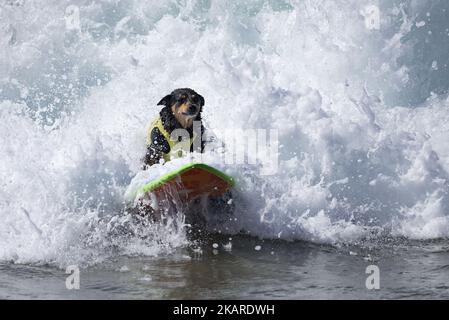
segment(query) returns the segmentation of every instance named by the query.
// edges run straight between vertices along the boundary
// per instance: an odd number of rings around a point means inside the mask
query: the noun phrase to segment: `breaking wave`
[[[63,265],[74,262],[91,264],[100,261],[113,254],[160,255],[187,243],[184,233],[173,229],[161,231],[156,225],[135,231],[132,236],[111,232],[128,223],[123,211],[125,189],[139,172],[147,124],[158,112],[155,102],[176,87],[191,87],[206,97],[205,120],[218,137],[227,128],[277,129],[279,140],[278,171],[272,175],[260,175],[258,170],[249,166],[221,166],[236,178],[238,186],[236,221],[232,227],[259,237],[306,240],[327,243],[356,242],[362,239],[397,236],[415,239],[449,237],[449,102],[447,95],[449,84],[448,57],[449,4],[445,1],[387,1],[333,0],[174,1],[55,1],[9,0],[0,5],[0,149],[0,259],[19,263],[42,262]],[[367,27],[367,8],[375,3],[380,9],[379,29]]]

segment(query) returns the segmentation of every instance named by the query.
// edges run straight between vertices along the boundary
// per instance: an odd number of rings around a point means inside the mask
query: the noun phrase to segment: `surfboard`
[[[143,195],[151,193],[155,194],[156,196],[176,193],[177,197],[184,201],[191,201],[201,196],[206,195],[213,197],[220,197],[236,185],[234,179],[221,171],[208,165],[201,163],[190,163],[164,175],[148,183],[139,190],[138,194]]]

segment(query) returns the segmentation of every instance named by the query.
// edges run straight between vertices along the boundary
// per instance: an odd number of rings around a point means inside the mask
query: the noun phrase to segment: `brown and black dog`
[[[175,90],[161,99],[157,105],[163,105],[158,118],[149,129],[147,141],[147,151],[143,160],[145,168],[160,162],[161,159],[165,158],[170,154],[171,148],[171,144],[167,139],[167,133],[169,137],[173,131],[177,129],[185,129],[189,134],[191,139],[194,139],[193,126],[193,121],[199,121],[201,132],[195,132],[195,139],[200,139],[204,133],[205,129],[202,123],[201,114],[205,101],[201,95],[189,88],[181,88]],[[200,146],[201,150],[193,150],[196,144],[192,143],[190,147],[190,152],[196,151],[199,152],[204,152],[204,141],[202,140]]]
[[[147,143],[147,150],[143,160],[145,169],[155,164],[160,163],[161,160],[169,161],[171,149],[178,141],[173,142],[170,138],[175,129],[183,129],[190,135],[190,152],[204,152],[205,144],[203,137],[205,130],[202,119],[201,114],[205,101],[201,95],[189,88],[181,88],[175,90],[161,99],[157,105],[163,105],[158,118],[154,120],[148,130]],[[173,196],[173,194],[160,194],[157,199],[149,199],[147,195],[141,199],[138,205],[132,209],[139,216],[144,217],[149,216],[152,222],[164,221],[165,218],[175,215],[177,210]],[[196,199],[190,203],[185,204],[185,222],[190,225],[198,227],[194,229],[201,231],[207,220],[204,214],[205,211],[203,207],[206,204],[200,199]],[[234,209],[231,192],[220,198],[212,198],[208,199],[207,205],[210,211],[226,221]],[[209,137],[207,143],[213,145],[214,139]],[[201,139],[198,143],[194,143],[196,139]]]

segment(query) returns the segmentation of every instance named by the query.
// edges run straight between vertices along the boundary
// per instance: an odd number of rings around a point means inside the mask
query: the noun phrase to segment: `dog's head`
[[[183,88],[175,90],[170,94],[161,99],[158,105],[163,105],[171,109],[171,111],[180,124],[185,128],[192,126],[193,120],[195,120],[201,112],[205,102],[203,97],[190,88]]]

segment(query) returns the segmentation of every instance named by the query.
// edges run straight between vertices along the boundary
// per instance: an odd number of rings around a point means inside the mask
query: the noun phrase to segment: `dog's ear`
[[[200,112],[204,111],[203,110],[203,107],[205,103],[205,101],[204,97],[198,94],[200,107]]]
[[[203,105],[204,107],[205,101],[204,97],[198,94],[199,99],[200,103],[201,108]]]
[[[171,106],[172,99],[172,95],[170,94],[166,96],[159,101],[157,105]]]

